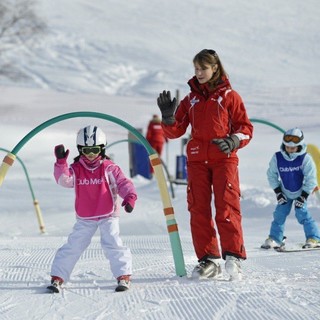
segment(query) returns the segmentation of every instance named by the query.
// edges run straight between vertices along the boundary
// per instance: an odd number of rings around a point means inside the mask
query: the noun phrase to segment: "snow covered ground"
[[[132,249],[134,271],[132,288],[127,293],[114,293],[115,280],[101,251],[98,233],[75,267],[70,281],[61,295],[45,294],[54,252],[64,243],[74,224],[73,191],[56,186],[52,173],[54,160],[53,147],[63,142],[71,151],[70,160],[76,155],[75,138],[78,128],[94,122],[107,133],[109,144],[128,138],[128,132],[118,125],[101,119],[75,118],[56,123],[42,131],[24,145],[18,154],[28,170],[34,192],[40,206],[46,229],[46,234],[40,234],[30,191],[21,166],[16,160],[0,188],[0,315],[3,320],[34,319],[84,319],[88,320],[123,319],[320,319],[320,282],[319,251],[287,254],[260,250],[259,246],[268,234],[275,202],[273,191],[268,186],[265,173],[271,156],[279,148],[282,134],[272,127],[256,122],[253,141],[244,149],[239,151],[242,199],[243,225],[248,258],[243,264],[244,279],[240,282],[229,282],[225,273],[223,280],[195,281],[189,277],[196,261],[191,240],[184,185],[174,185],[175,196],[172,201],[178,225],[187,273],[186,277],[177,277],[157,183],[140,177],[133,178],[139,197],[134,211],[121,217],[122,240]],[[29,81],[14,85],[2,78],[0,84],[0,103],[1,125],[0,148],[11,150],[36,126],[53,117],[74,111],[95,111],[115,116],[144,131],[152,114],[157,112],[155,100],[158,93],[164,89],[187,91],[186,82],[193,72],[191,61],[194,54],[205,46],[215,48],[221,56],[235,89],[243,96],[250,118],[267,120],[284,129],[299,126],[305,133],[306,141],[319,147],[319,121],[320,89],[318,56],[319,48],[319,1],[308,1],[308,5],[297,0],[242,2],[230,0],[219,3],[205,1],[200,5],[197,1],[188,0],[179,5],[175,2],[163,1],[152,4],[144,0],[127,2],[115,1],[42,1],[39,10],[51,27],[50,35],[31,52],[24,48],[23,58],[16,51],[7,56],[30,75]],[[286,232],[289,247],[304,242],[303,230],[291,213],[287,221]],[[107,150],[129,176],[127,143],[117,143]],[[175,158],[180,152],[181,140],[171,140],[163,156],[173,176],[175,172]],[[320,204],[314,195],[309,197],[309,207],[316,221],[320,224]]]

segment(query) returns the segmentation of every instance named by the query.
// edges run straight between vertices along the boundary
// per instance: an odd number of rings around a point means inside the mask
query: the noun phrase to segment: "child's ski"
[[[129,287],[126,285],[120,284],[116,287],[115,291],[117,292],[121,292],[129,290]]]
[[[302,252],[307,251],[320,250],[320,246],[315,247],[311,248],[312,247],[302,248],[304,247],[296,248],[287,248],[284,246],[280,247],[275,247],[274,249],[278,252]]]
[[[51,293],[59,293],[60,292],[59,288],[53,285],[48,286],[47,288],[50,294]]]

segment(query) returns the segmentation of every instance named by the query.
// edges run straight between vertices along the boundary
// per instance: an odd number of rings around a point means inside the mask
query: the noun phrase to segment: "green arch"
[[[143,135],[137,130],[133,127],[127,123],[117,118],[110,115],[96,112],[80,111],[81,112],[76,112],[64,114],[58,116],[50,119],[41,124],[28,133],[13,149],[11,152],[12,154],[16,155],[23,146],[34,136],[42,130],[51,125],[60,121],[72,118],[79,117],[91,117],[104,119],[118,124],[123,127],[127,129],[143,144],[147,151],[149,155],[155,154],[155,152]]]
[[[252,122],[256,122],[268,125],[278,130],[283,133],[285,133],[285,130],[280,127],[269,121],[255,118],[251,118],[250,121]]]
[[[31,131],[15,146],[11,152],[14,157],[24,145],[34,136],[42,130],[53,124],[67,119],[79,117],[91,117],[104,119],[116,123],[125,128],[133,134],[147,150],[150,159],[157,160],[158,156],[157,152],[153,149],[149,143],[141,133],[129,124],[117,118],[110,115],[96,112],[82,111],[64,114],[63,114],[48,120],[38,126]],[[176,222],[174,217],[174,213],[172,212],[170,220],[166,219],[175,266],[177,276],[186,276],[186,271],[180,238]],[[163,173],[163,166],[162,168],[160,176],[157,176],[158,184],[164,207],[164,213],[166,209],[165,205],[169,205],[169,208],[172,208],[170,198],[168,193],[165,179]],[[4,160],[0,169],[0,182],[3,181],[6,172],[11,165],[4,161],[7,157],[11,159],[10,162],[14,160],[8,156],[4,159]],[[171,231],[170,227],[175,225],[177,227]],[[158,161],[154,162],[158,164]]]
[[[149,155],[156,153],[151,146],[145,138],[140,132],[130,125],[122,120],[107,114],[100,113],[96,112],[80,111],[81,112],[76,112],[64,114],[58,116],[50,119],[36,127],[30,132],[15,146],[11,152],[12,154],[16,155],[23,146],[35,135],[47,127],[55,123],[68,119],[78,117],[90,117],[99,118],[111,121],[116,123],[132,132],[137,139],[143,144],[147,151]],[[286,132],[282,128],[268,121],[260,119],[252,118],[251,117],[250,121],[255,122],[262,123],[273,127],[283,133]]]
[[[107,144],[106,149],[110,148],[110,147],[120,143],[127,142],[132,143],[136,143],[140,144],[140,141],[138,141],[131,139],[121,139],[123,140],[119,140],[114,142],[110,144]]]

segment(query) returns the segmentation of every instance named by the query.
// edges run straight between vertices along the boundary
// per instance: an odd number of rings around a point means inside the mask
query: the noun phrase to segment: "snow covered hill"
[[[131,1],[95,0],[47,0],[38,2],[38,12],[48,25],[49,29],[48,34],[31,48],[23,47],[6,53],[2,58],[12,63],[30,78],[20,85],[71,92],[98,93],[133,96],[140,95],[154,97],[155,92],[161,92],[165,87],[174,90],[179,89],[183,95],[188,90],[186,83],[193,71],[192,58],[197,52],[206,47],[215,49],[221,57],[234,86],[245,92],[267,87],[318,85],[320,68],[317,62],[320,49],[318,16],[320,7],[319,0],[310,0],[306,3],[297,0],[243,1],[232,0],[220,1],[202,1],[201,5],[195,0],[174,1],[166,0],[157,1],[135,0]],[[6,79],[1,79],[1,83],[6,83]]]

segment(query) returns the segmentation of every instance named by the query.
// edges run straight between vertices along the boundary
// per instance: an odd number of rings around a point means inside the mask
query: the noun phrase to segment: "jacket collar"
[[[231,85],[227,77],[224,77],[219,85],[213,89],[210,89],[209,86],[208,82],[204,84],[200,84],[197,79],[195,75],[194,77],[189,80],[188,83],[192,92],[196,93],[201,95],[207,99],[209,96],[214,95],[218,97],[219,96],[223,94],[226,90],[231,89]]]
[[[99,156],[95,159],[92,161],[88,160],[85,156],[81,155],[79,162],[87,169],[92,171],[96,169],[100,166],[103,161],[101,156]]]

